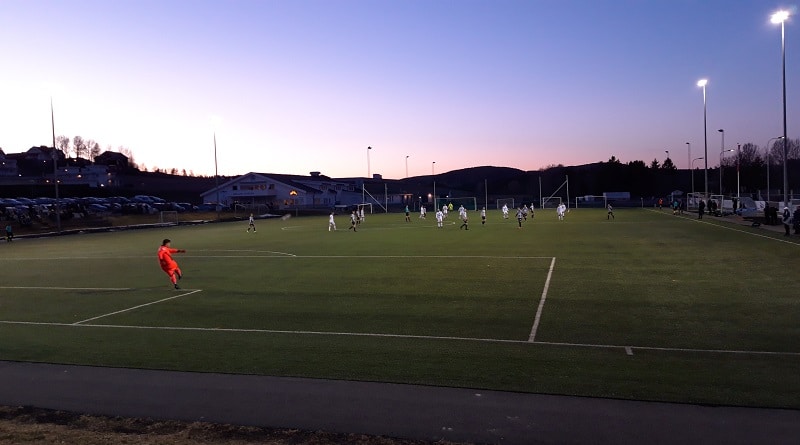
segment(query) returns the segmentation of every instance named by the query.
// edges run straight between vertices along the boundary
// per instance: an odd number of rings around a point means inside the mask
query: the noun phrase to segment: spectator
[[[793,214],[793,222],[794,226],[795,234],[800,234],[800,205],[797,205]]]

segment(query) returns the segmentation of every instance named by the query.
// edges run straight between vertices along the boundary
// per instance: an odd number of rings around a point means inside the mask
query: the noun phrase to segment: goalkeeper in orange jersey
[[[182,278],[182,273],[177,263],[172,258],[172,254],[177,253],[185,253],[186,251],[182,249],[175,249],[170,247],[171,239],[164,239],[158,250],[158,258],[160,266],[162,269],[168,276],[175,289],[180,289],[180,286],[176,282]]]

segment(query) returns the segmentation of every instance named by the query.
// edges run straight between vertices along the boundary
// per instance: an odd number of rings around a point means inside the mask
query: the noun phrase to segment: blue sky
[[[483,164],[533,170],[552,164],[577,164],[604,161],[614,155],[622,161],[664,159],[666,149],[680,169],[688,166],[687,142],[691,142],[692,157],[703,156],[703,102],[696,80],[707,77],[709,166],[718,164],[721,141],[717,129],[725,129],[726,148],[748,142],[764,145],[769,138],[782,134],[780,26],[769,23],[770,14],[779,9],[795,10],[794,4],[765,1],[614,0],[446,1],[320,1],[31,1],[1,0],[0,5],[0,53],[3,58],[0,92],[0,146],[8,153],[51,143],[49,100],[54,99],[56,133],[94,139],[104,147],[128,146],[139,163],[151,167],[187,169],[200,174],[214,174],[213,132],[217,133],[219,173],[229,175],[253,171],[305,174],[312,170],[339,177],[367,175],[367,145],[371,172],[390,178],[404,178],[407,155],[409,176],[430,174],[433,160],[436,173]],[[789,137],[797,137],[800,79],[797,73],[800,39],[796,15],[786,22],[788,117]]]

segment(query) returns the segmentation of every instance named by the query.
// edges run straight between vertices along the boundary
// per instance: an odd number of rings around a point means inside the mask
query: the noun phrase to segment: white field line
[[[606,344],[572,343],[564,342],[550,342],[502,339],[461,337],[449,336],[435,336],[400,334],[375,333],[337,332],[290,330],[250,329],[236,328],[173,327],[169,326],[149,326],[65,323],[43,322],[8,321],[0,320],[0,324],[67,327],[145,330],[180,331],[239,333],[277,334],[300,335],[335,336],[390,338],[422,340],[442,340],[496,343],[581,348],[616,349],[627,353],[627,349],[634,350],[670,352],[701,353],[781,356],[800,357],[800,352],[760,351],[712,349],[662,347],[642,346],[625,346]]]
[[[54,287],[32,286],[0,286],[0,289],[8,289],[31,290],[62,290],[95,291],[126,291],[132,288],[106,288],[84,287]]]
[[[272,258],[329,259],[357,259],[361,258],[370,259],[392,259],[401,258],[422,259],[426,258],[437,259],[477,259],[481,258],[490,259],[550,259],[553,257],[545,256],[520,256],[468,255],[464,256],[452,255],[298,255],[280,252],[273,252],[278,255],[190,255],[182,254],[180,258]],[[90,259],[94,260],[101,259],[131,259],[152,258],[152,256],[121,256],[117,257],[45,257],[12,258],[0,257],[0,261],[5,260],[11,260],[15,261],[26,260],[30,261],[35,260],[73,260]]]
[[[544,286],[532,328],[529,338],[528,342],[534,342],[540,321],[543,309],[548,291],[550,282],[554,268],[556,257],[552,257],[550,266]]]
[[[681,218],[690,222],[691,222],[709,225],[715,227],[749,235],[787,244],[794,245],[800,245],[799,243],[783,239],[756,233],[727,226],[726,222],[714,223],[708,221],[702,220],[688,216],[681,217]],[[663,213],[652,209],[648,209],[649,211],[660,214]]]
[[[252,250],[209,250],[205,249],[203,250],[198,250],[198,252],[236,252],[259,253],[267,253],[279,255],[284,256],[290,256],[292,257],[296,255],[284,252],[274,251]]]
[[[72,325],[77,325],[102,318],[126,312],[133,310],[151,305],[157,304],[162,302],[186,296],[202,291],[200,288],[195,290],[191,290],[182,294],[166,298],[152,302],[139,305],[129,308],[105,314],[94,317],[73,323]]]

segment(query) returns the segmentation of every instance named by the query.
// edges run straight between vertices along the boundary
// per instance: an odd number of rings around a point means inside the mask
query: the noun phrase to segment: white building
[[[313,172],[308,176],[250,172],[230,180],[201,194],[204,203],[218,203],[228,206],[237,204],[253,208],[265,206],[276,210],[294,208],[331,207],[335,205],[349,205],[361,202],[361,194],[354,184],[332,179],[317,172]]]

